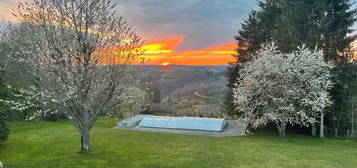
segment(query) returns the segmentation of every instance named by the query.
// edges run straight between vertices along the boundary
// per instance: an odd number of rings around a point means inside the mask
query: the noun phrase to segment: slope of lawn
[[[23,122],[11,123],[11,137],[0,148],[0,160],[9,168],[36,168],[49,167],[78,168],[82,167],[95,168],[106,167],[129,168],[197,168],[229,168],[268,167],[310,168],[325,167],[330,168],[357,167],[357,140],[349,140],[321,139],[296,135],[290,135],[285,142],[280,142],[276,135],[262,134],[246,137],[213,137],[144,132],[110,129],[117,122],[112,119],[100,119],[92,130],[91,137],[92,152],[87,154],[79,154],[79,136],[74,127],[68,122]]]

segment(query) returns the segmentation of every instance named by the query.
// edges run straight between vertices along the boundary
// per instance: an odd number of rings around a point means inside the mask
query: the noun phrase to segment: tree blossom
[[[115,103],[117,104],[111,106],[112,108],[105,110],[107,111],[106,115],[110,117],[119,117],[126,118],[131,117],[137,114],[146,110],[150,105],[150,97],[148,93],[141,89],[134,87],[127,87],[129,88],[125,89],[123,95],[115,98],[114,101],[110,102],[111,103]]]
[[[32,86],[28,88],[23,88],[17,89],[10,86],[8,86],[11,92],[12,97],[8,99],[0,99],[0,102],[6,105],[9,109],[14,111],[18,111],[24,114],[25,120],[27,120],[31,121],[41,119],[41,118],[49,116],[51,114],[58,113],[58,111],[54,110],[46,105],[50,105],[46,102],[42,102],[41,99],[41,95],[37,89],[33,86]]]
[[[50,104],[66,114],[81,135],[81,152],[86,152],[90,151],[89,134],[99,115],[104,114],[116,103],[111,103],[119,96],[123,96],[124,90],[131,84],[133,72],[128,65],[134,62],[139,62],[143,59],[137,56],[142,54],[141,39],[131,28],[129,24],[116,14],[115,9],[116,5],[109,0],[64,1],[60,0],[27,0],[23,3],[20,3],[14,13],[15,18],[20,22],[18,28],[14,33],[13,40],[16,45],[21,47],[17,55],[24,55],[23,59],[18,59],[31,67],[30,73],[34,80],[34,84],[40,94],[41,101]]]
[[[332,103],[328,91],[333,85],[330,79],[331,78],[330,71],[334,66],[330,63],[324,62],[319,51],[310,51],[304,47],[298,48],[298,50],[290,54],[284,54],[279,51],[273,42],[272,44],[263,46],[261,50],[255,55],[253,60],[243,65],[244,67],[239,75],[238,81],[234,90],[234,103],[236,106],[236,110],[243,114],[240,117],[243,122],[255,128],[273,122],[276,124],[281,138],[285,137],[285,128],[286,124],[307,126],[312,123],[315,123],[319,114],[323,119],[323,110]]]

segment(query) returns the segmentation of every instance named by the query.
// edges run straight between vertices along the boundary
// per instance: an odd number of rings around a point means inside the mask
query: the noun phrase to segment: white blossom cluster
[[[310,51],[304,47],[300,48],[295,52],[288,54],[284,54],[279,51],[274,43],[263,46],[261,50],[255,55],[253,60],[243,65],[245,67],[240,71],[238,81],[234,90],[234,102],[236,109],[241,114],[240,119],[253,127],[263,126],[270,122],[289,124],[306,125],[316,122],[317,116],[328,106],[332,103],[328,91],[333,85],[330,79],[331,78],[330,71],[334,66],[333,64],[324,62],[319,51]]]
[[[53,113],[55,112],[47,108],[43,110],[44,106],[41,106],[40,100],[40,96],[42,96],[38,92],[35,87],[32,86],[27,89],[23,88],[17,89],[15,89],[10,86],[7,87],[12,90],[13,90],[14,94],[12,96],[11,100],[5,99],[0,99],[0,102],[3,103],[11,109],[9,110],[18,111],[22,113],[26,111],[32,113],[27,113],[26,120],[35,120]]]
[[[144,111],[149,107],[150,101],[149,94],[144,91],[144,90],[134,87],[130,87],[126,88],[121,96],[117,96],[112,102],[113,103],[117,103],[110,106],[113,108],[109,109],[106,109],[106,115],[110,117],[121,117],[125,118],[133,116],[139,113]]]

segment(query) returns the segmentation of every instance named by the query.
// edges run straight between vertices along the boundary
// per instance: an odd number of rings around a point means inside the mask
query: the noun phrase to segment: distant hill
[[[194,84],[203,84],[208,85],[211,83],[215,83],[219,82],[223,85],[226,85],[227,79],[227,66],[189,66],[175,65],[171,65],[167,67],[151,65],[145,65],[143,66],[138,66],[134,67],[138,70],[140,80],[141,79],[147,81],[153,81],[159,86],[162,97],[165,97],[182,89],[186,86]]]
[[[227,66],[182,66],[178,65],[164,66],[152,66],[136,66],[135,69],[137,70],[139,78],[143,83],[151,83],[160,90],[160,95],[161,103],[155,103],[151,110],[154,114],[161,115],[188,116],[222,117],[222,103],[227,91]]]

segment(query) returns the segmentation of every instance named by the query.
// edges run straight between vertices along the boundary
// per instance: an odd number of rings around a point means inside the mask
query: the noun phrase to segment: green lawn
[[[262,134],[246,137],[212,137],[188,135],[181,135],[162,133],[153,133],[111,129],[115,124],[115,120],[109,119],[100,119],[91,133],[92,152],[88,154],[79,154],[79,136],[74,127],[69,122],[23,122],[11,124],[11,137],[0,148],[0,159],[7,168],[24,168],[61,167],[65,168],[86,167],[93,168],[98,167],[139,168],[179,168],[183,167],[188,168],[204,167],[209,168],[228,168],[239,167],[243,168],[254,167],[284,167],[309,168],[328,167],[332,168],[351,167],[357,167],[357,140],[347,140],[322,139],[293,135],[288,136],[286,141],[281,142],[276,135],[266,135]]]

